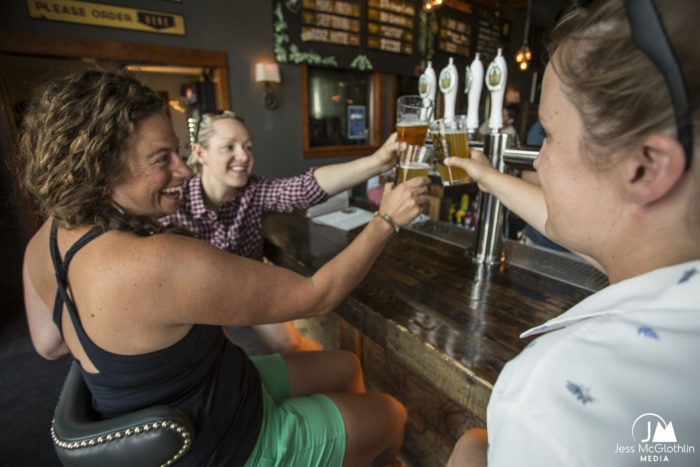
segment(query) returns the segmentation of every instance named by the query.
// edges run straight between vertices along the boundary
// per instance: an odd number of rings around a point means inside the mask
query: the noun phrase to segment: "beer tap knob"
[[[450,57],[448,65],[440,71],[439,82],[439,87],[444,96],[444,112],[443,117],[448,118],[455,116],[455,110],[458,80],[458,75],[457,70],[453,62],[453,58]]]
[[[498,48],[497,55],[490,64],[486,73],[485,83],[491,94],[491,110],[489,120],[489,127],[492,134],[497,133],[503,126],[503,103],[507,78],[507,68],[505,60],[502,54],[502,49]]]
[[[467,128],[471,141],[479,128],[479,121],[478,116],[481,92],[482,91],[484,71],[483,65],[480,59],[480,54],[476,53],[473,62],[466,69],[466,75],[465,92],[468,96]]]
[[[437,103],[436,99],[437,81],[435,71],[432,67],[431,61],[428,61],[426,68],[419,78],[419,95],[424,98],[429,98],[433,103],[433,115],[431,120],[435,118],[436,111],[435,107]]]

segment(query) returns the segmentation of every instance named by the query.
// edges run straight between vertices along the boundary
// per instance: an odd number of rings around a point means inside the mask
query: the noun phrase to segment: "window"
[[[383,142],[382,126],[383,88],[383,74],[302,66],[302,97],[304,158],[350,155],[364,155],[374,152]]]

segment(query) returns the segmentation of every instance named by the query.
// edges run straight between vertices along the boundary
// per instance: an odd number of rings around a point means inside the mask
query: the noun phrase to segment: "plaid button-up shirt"
[[[261,260],[263,255],[262,221],[265,214],[290,212],[305,209],[328,198],[328,194],[317,184],[313,176],[314,167],[299,175],[288,178],[269,178],[251,175],[246,186],[240,189],[232,199],[221,204],[218,213],[208,209],[204,203],[200,176],[194,176],[186,182],[179,210],[174,214],[161,218],[160,222],[165,225],[173,223],[186,227],[198,238],[206,241],[218,248],[249,258]]]

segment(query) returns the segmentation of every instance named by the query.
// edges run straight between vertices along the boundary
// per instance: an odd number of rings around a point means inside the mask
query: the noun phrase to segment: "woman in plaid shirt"
[[[196,237],[224,250],[257,260],[263,260],[262,222],[265,215],[303,210],[351,187],[394,167],[397,144],[395,135],[391,135],[382,147],[373,154],[350,162],[309,169],[296,176],[285,178],[268,178],[252,174],[254,159],[252,151],[252,139],[243,120],[230,110],[214,113],[206,113],[201,118],[188,164],[196,174],[185,183],[182,202],[177,212],[161,219],[162,224],[175,223],[188,228]],[[271,352],[321,349],[317,343],[301,335],[291,322],[252,326]]]

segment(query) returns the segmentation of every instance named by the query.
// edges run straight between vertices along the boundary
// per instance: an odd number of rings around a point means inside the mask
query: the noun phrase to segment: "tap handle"
[[[453,62],[453,58],[451,56],[448,65],[440,71],[439,82],[439,87],[444,96],[444,112],[443,117],[448,118],[453,117],[455,113],[456,98],[458,82],[458,75],[457,70]]]
[[[467,69],[467,81],[465,91],[468,95],[467,124],[468,133],[475,134],[479,127],[479,116],[478,116],[481,92],[482,91],[484,71],[483,65],[480,59],[480,54],[476,52],[474,60]]]
[[[492,133],[497,132],[503,127],[503,101],[505,92],[507,77],[507,69],[505,60],[502,54],[502,49],[499,47],[497,55],[488,67],[486,74],[485,83],[491,94],[491,110],[489,120],[489,127]]]

